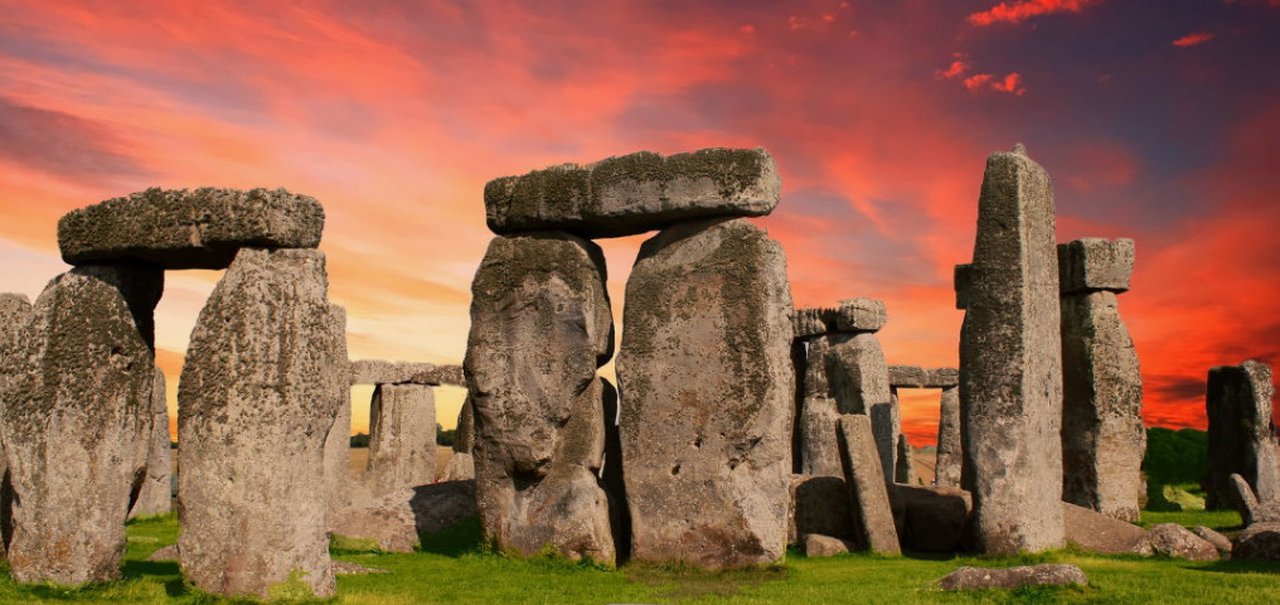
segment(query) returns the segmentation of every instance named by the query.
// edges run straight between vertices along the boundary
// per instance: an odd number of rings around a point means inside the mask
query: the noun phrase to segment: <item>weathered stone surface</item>
[[[1139,512],[1137,500],[1141,481],[1141,467],[1146,445],[1146,432],[1142,419],[1142,381],[1139,371],[1139,361],[1127,328],[1119,314],[1115,294],[1107,290],[1083,294],[1064,295],[1061,299],[1061,328],[1063,371],[1063,422],[1062,427],[1063,499],[1125,521],[1137,521]]]
[[[461,407],[456,421],[454,437],[452,448],[454,452],[471,454],[474,447],[474,417],[473,406],[469,395]]]
[[[1280,522],[1263,522],[1250,525],[1236,536],[1231,552],[1231,559],[1246,560],[1280,561]]]
[[[884,477],[892,479],[895,475],[895,466],[898,439],[901,429],[900,413],[889,384],[887,366],[879,339],[872,333],[861,333],[833,342],[825,356],[827,377],[831,391],[841,414],[864,414],[870,417]]]
[[[564,233],[536,233],[493,239],[473,282],[472,321],[465,363],[474,420],[474,455],[478,505],[486,535],[502,549],[529,556],[550,547],[571,558],[589,557],[606,565],[616,561],[608,500],[599,478],[604,446],[603,390],[595,371],[612,353],[613,331],[602,253],[597,245]]]
[[[959,550],[972,506],[971,496],[959,488],[915,486],[898,484],[888,487],[895,525],[902,548],[916,552],[953,552]]]
[[[125,546],[124,524],[132,495],[144,478],[148,442],[137,438],[150,424],[154,355],[141,323],[148,324],[163,287],[163,273],[155,267],[98,265],[76,268],[53,279],[40,295],[6,356],[0,422],[13,488],[13,534],[8,557],[14,579],[20,582],[47,582],[69,585],[119,578],[119,565]],[[25,305],[17,304],[9,310],[11,321],[26,313]]]
[[[349,475],[352,420],[352,407],[350,386],[346,381],[338,380],[333,382],[335,389],[330,395],[334,401],[325,405],[325,409],[333,409],[336,413],[331,426],[328,430],[324,447],[324,473],[329,514],[334,513],[348,504],[352,483]],[[346,330],[346,312],[342,306],[330,305],[331,332],[338,348],[336,352],[337,365],[348,366]],[[348,372],[345,367],[338,370],[341,376]]]
[[[806,339],[837,331],[837,325],[839,313],[838,309],[812,307],[808,308],[795,309],[792,316],[794,335],[795,339]]]
[[[367,505],[346,508],[334,515],[331,524],[333,534],[350,538],[373,540],[380,550],[388,552],[412,552],[419,545],[422,536],[444,529],[476,514],[476,486],[474,481],[452,481],[400,489],[382,496]]]
[[[147,561],[156,562],[177,562],[179,558],[178,547],[174,544],[158,549],[148,556]]]
[[[867,416],[858,414],[841,415],[839,431],[845,477],[851,496],[851,503],[855,528],[855,541],[859,546],[880,554],[900,554],[901,550],[885,480],[872,433],[870,420]]]
[[[1229,478],[1231,488],[1228,503],[1239,512],[1245,526],[1260,522],[1280,522],[1280,500],[1272,500],[1265,502],[1259,502],[1248,483],[1241,475],[1232,473]]]
[[[436,452],[436,417],[433,387],[414,384],[382,384],[375,388],[370,407],[370,436],[368,465],[365,478],[375,494],[431,483],[435,476]]]
[[[1280,498],[1280,479],[1278,475],[1276,446],[1273,440],[1272,401],[1274,390],[1271,367],[1251,359],[1238,366],[1214,367],[1209,371],[1206,404],[1208,421],[1209,472],[1205,486],[1207,508],[1228,508],[1232,501],[1231,473],[1238,473],[1247,481],[1259,501],[1266,502]]]
[[[883,300],[867,298],[852,298],[841,301],[837,312],[837,327],[839,331],[852,333],[871,332],[878,332],[887,323],[887,311]]]
[[[171,269],[226,269],[241,247],[268,248],[315,248],[319,244],[324,224],[324,209],[315,199],[283,190],[255,189],[247,191],[212,188],[189,190],[165,190],[154,188],[73,211],[61,218],[58,225],[58,238],[63,260],[74,265],[99,262],[140,261]]]
[[[1210,561],[1219,559],[1218,550],[1214,545],[1198,536],[1179,524],[1171,523],[1153,525],[1148,531],[1144,540],[1147,547],[1155,554],[1175,558],[1197,561]]]
[[[1082,238],[1057,246],[1060,272],[1060,290],[1063,295],[1104,291],[1119,293],[1129,289],[1135,258],[1134,240],[1125,238],[1113,240],[1100,238]]]
[[[842,476],[817,476],[797,474],[791,476],[791,491],[788,534],[788,544],[797,544],[805,534],[817,534],[834,537],[844,540],[853,540],[855,536],[850,492]]]
[[[895,462],[895,473],[894,482],[904,484],[914,484],[917,482],[912,465],[912,450],[905,434],[899,434],[897,444]]]
[[[357,360],[351,362],[351,384],[401,384],[466,386],[463,368],[457,365],[438,365],[419,362],[400,362],[380,360]]]
[[[2,405],[8,391],[8,381],[11,374],[25,363],[25,333],[27,325],[32,316],[32,305],[25,294],[0,293],[0,403]],[[7,551],[13,535],[12,513],[13,501],[13,487],[9,471],[8,457],[4,450],[3,437],[0,435],[0,553]]]
[[[973,264],[959,264],[955,266],[953,277],[956,300],[955,305],[957,309],[962,310],[967,309],[970,297],[969,291],[972,286],[973,278]]]
[[[154,368],[153,373],[152,389],[148,402],[150,413],[149,422],[141,423],[139,438],[147,443],[146,457],[142,462],[146,470],[129,513],[130,518],[141,516],[166,514],[171,511],[172,493],[171,464],[171,441],[169,417],[166,396],[166,379],[160,368]]]
[[[888,368],[890,385],[895,388],[944,389],[959,386],[959,376],[957,368],[926,368],[918,366],[896,365],[890,365]]]
[[[1150,554],[1146,539],[1146,531],[1135,525],[1098,512],[1063,501],[1064,534],[1067,542],[1087,552],[1106,554]]]
[[[800,472],[809,475],[843,476],[837,437],[837,428],[840,411],[836,396],[828,379],[828,363],[827,354],[832,345],[848,340],[848,335],[831,334],[811,339],[804,344],[806,358],[802,377],[802,389],[803,395],[796,419],[798,433],[796,443]]]
[[[1231,540],[1222,534],[1212,529],[1199,524],[1190,530],[1198,537],[1213,545],[1218,551],[1221,556],[1226,556],[1231,554],[1233,547]]]
[[[827,557],[836,556],[850,552],[850,544],[843,540],[833,537],[816,534],[806,534],[803,539],[803,547],[805,556],[810,558]]]
[[[314,250],[269,250],[242,248],[211,295],[194,328],[179,385],[179,473],[180,562],[184,577],[202,590],[221,595],[267,595],[270,588],[302,573],[301,581],[319,597],[334,594],[334,579],[329,560],[326,517],[328,504],[324,470],[325,441],[338,414],[336,394],[345,380],[346,363],[328,299],[324,255]]]
[[[1063,546],[1061,495],[1062,352],[1059,328],[1057,252],[1054,243],[1054,204],[1049,175],[1018,146],[1013,153],[995,153],[988,159],[979,205],[977,234],[960,349],[960,383],[962,406],[962,449],[966,467],[964,487],[974,496],[973,549],[989,555],[1053,549]]]
[[[792,337],[790,293],[783,250],[765,232],[744,219],[679,223],[644,243],[627,285],[624,338],[616,367],[621,385],[623,462],[632,522],[633,558],[642,561],[678,561],[709,568],[736,567],[776,561],[784,555],[794,380],[790,351]]]
[[[941,487],[960,487],[962,461],[961,442],[961,421],[959,391],[958,387],[943,389],[940,401],[940,416],[935,468],[935,484]]]
[[[765,150],[712,148],[665,157],[648,151],[607,159],[584,166],[567,164],[534,171],[522,176],[503,177],[489,182],[485,188],[486,221],[491,231],[500,234],[549,229],[568,231],[587,238],[632,235],[663,228],[677,222],[716,217],[769,215],[779,201],[781,182],[771,157]]]
[[[1088,584],[1088,578],[1078,566],[1067,564],[1040,564],[1032,566],[1023,566],[998,569],[994,568],[962,567],[944,577],[939,583],[940,588],[950,591],[961,590],[1013,589],[1031,586],[1084,586]]]
[[[474,424],[471,400],[468,396],[461,407],[457,421],[452,448],[453,454],[448,461],[440,476],[440,481],[457,481],[475,479],[475,467],[473,455],[474,433]]]

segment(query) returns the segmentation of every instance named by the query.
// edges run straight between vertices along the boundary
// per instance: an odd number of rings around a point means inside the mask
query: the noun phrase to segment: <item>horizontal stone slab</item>
[[[317,248],[324,225],[324,212],[319,202],[312,197],[290,193],[283,189],[253,189],[248,191],[216,188],[169,190],[153,188],[76,210],[63,216],[58,223],[58,240],[63,260],[73,265],[135,260],[153,264],[168,269],[223,269],[229,266],[239,248]]]
[[[1129,290],[1135,257],[1135,245],[1133,240],[1125,238],[1110,240],[1099,238],[1081,238],[1058,246],[1060,293],[1067,294],[1105,290],[1115,292],[1123,292]]]
[[[465,386],[465,379],[461,365],[446,365],[438,366],[430,363],[408,362],[396,362],[381,360],[358,360],[351,362],[351,384],[404,384]]]
[[[735,149],[713,148],[664,157],[648,151],[610,158],[588,165],[566,164],[533,171],[525,175],[498,178],[488,183],[484,192],[487,225],[495,234],[537,230],[563,230],[586,238],[626,236],[656,230],[675,222],[700,218],[767,215],[776,207],[780,196],[781,181],[771,156],[764,149]]]
[[[810,338],[836,331],[838,315],[838,309],[828,308],[808,307],[793,310],[792,319],[794,331],[794,338],[799,339]]]
[[[842,332],[876,332],[883,328],[887,320],[887,310],[883,300],[868,298],[853,298],[840,301],[837,317],[837,329]]]
[[[897,388],[939,388],[943,389],[957,387],[959,380],[958,370],[954,368],[926,368],[918,366],[898,365],[890,365],[889,370],[889,381],[891,386]]]

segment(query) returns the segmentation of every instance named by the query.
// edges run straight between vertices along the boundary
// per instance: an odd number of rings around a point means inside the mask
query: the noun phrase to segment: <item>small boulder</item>
[[[836,556],[850,552],[849,542],[833,537],[816,534],[808,534],[804,536],[803,543],[805,556],[810,558],[827,557]]]
[[[1142,545],[1139,545],[1140,552],[1147,552],[1158,555],[1195,561],[1210,561],[1219,559],[1218,550],[1211,543],[1201,538],[1184,527],[1174,523],[1164,523],[1153,526],[1149,529]]]
[[[1231,559],[1238,560],[1280,561],[1280,523],[1271,522],[1256,523],[1243,530],[1236,538],[1231,551]]]
[[[176,562],[179,558],[178,547],[175,543],[161,548],[153,552],[146,560],[152,562]]]
[[[1232,542],[1224,535],[1210,528],[1201,525],[1192,528],[1192,532],[1202,539],[1210,543],[1218,550],[1221,555],[1228,555],[1232,552],[1233,548]]]
[[[1066,564],[1041,564],[1001,569],[970,567],[962,567],[942,578],[939,583],[940,588],[947,591],[964,590],[1013,589],[1029,586],[1084,586],[1088,584],[1088,578],[1078,566]]]
[[[1135,525],[1071,503],[1063,502],[1064,527],[1067,541],[1079,548],[1092,553],[1109,554],[1143,553],[1151,554],[1146,540],[1147,532]]]

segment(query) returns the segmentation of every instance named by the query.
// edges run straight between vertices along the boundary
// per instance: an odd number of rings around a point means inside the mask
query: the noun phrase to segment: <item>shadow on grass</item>
[[[478,516],[472,516],[446,528],[428,535],[421,536],[420,547],[421,552],[436,554],[454,558],[458,558],[469,553],[484,552],[483,530]]]
[[[126,560],[122,568],[122,577],[125,579],[138,579],[144,576],[176,576],[180,575],[178,563],[173,561],[164,561]]]
[[[1192,571],[1233,574],[1250,573],[1280,574],[1280,562],[1245,560],[1224,560],[1204,565],[1187,565],[1182,568]]]
[[[720,571],[708,571],[685,565],[673,564],[654,564],[631,562],[621,568],[629,581],[648,586],[657,590],[660,598],[680,601],[710,597],[730,598],[736,595],[744,588],[757,586],[766,583],[786,580],[789,575],[788,569],[781,565],[772,565]]]

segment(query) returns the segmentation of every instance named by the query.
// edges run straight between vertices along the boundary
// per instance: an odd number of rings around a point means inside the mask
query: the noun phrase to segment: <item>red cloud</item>
[[[1022,80],[1020,74],[1014,72],[1006,75],[1002,81],[994,82],[991,87],[997,91],[1014,94],[1020,96],[1024,94],[1026,90],[1022,85]]]
[[[1033,17],[1062,12],[1077,12],[1101,0],[1023,0],[1019,2],[1003,2],[985,11],[969,15],[966,20],[975,26],[984,27],[999,23],[1017,24]]]
[[[1183,48],[1194,46],[1210,41],[1215,37],[1213,33],[1200,31],[1202,32],[1192,32],[1177,39],[1172,42],[1172,46]]]
[[[1020,96],[1026,93],[1021,74],[1013,72],[998,80],[994,75],[986,73],[975,74],[964,79],[963,83],[966,89],[972,92],[983,90],[991,90]]]
[[[944,70],[938,70],[937,74],[942,77],[949,79],[951,79],[961,75],[969,70],[969,64],[960,60],[955,60]]]

